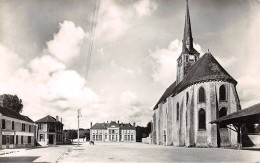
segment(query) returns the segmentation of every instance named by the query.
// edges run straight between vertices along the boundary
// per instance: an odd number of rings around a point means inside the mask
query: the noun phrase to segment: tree
[[[18,113],[21,113],[22,112],[23,106],[22,100],[17,97],[17,95],[4,94],[3,97],[3,107],[8,108]]]
[[[67,131],[66,135],[67,139],[68,139],[72,140],[77,138],[77,132],[74,130],[67,130],[66,133]]]
[[[138,126],[136,128],[136,140],[137,142],[141,142],[142,140],[142,138],[148,137],[151,132],[151,122],[149,122],[146,127]]]

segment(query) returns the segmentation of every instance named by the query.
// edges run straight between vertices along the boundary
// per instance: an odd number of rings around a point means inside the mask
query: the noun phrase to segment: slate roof
[[[111,123],[96,123],[90,128],[93,129],[106,129],[113,126],[118,127],[121,129],[135,129],[135,127],[129,123],[119,123],[119,124],[114,121],[109,122]]]
[[[0,115],[1,113],[4,117],[5,116],[21,120],[33,123],[35,122],[29,118],[30,117],[24,116],[16,112],[11,110],[11,109],[4,107],[0,106]]]
[[[176,95],[186,88],[192,85],[200,82],[217,81],[226,81],[232,83],[236,85],[237,81],[228,74],[226,70],[222,67],[212,55],[211,53],[205,53],[198,61],[191,66],[184,78],[177,86],[175,82],[168,87],[164,93],[155,106],[154,109],[158,108],[158,105],[163,102],[170,96],[174,96]]]
[[[259,103],[247,108],[240,111],[235,112],[225,116],[212,121],[209,123],[224,123],[228,124],[240,122],[253,123],[260,122],[260,103]]]
[[[57,119],[49,115],[46,116],[36,121],[36,123],[61,123],[62,125],[62,123],[56,120]]]

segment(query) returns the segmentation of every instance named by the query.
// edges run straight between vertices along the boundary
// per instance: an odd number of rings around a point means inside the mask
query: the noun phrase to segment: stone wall
[[[166,103],[160,103],[154,113],[155,117],[154,128],[153,132],[157,134],[156,135],[154,142],[161,145],[161,144],[178,146],[184,146],[191,147],[189,146],[206,147],[217,147],[218,135],[217,125],[208,123],[213,120],[215,120],[218,116],[218,111],[224,106],[227,110],[227,114],[237,111],[240,105],[236,90],[234,85],[228,82],[214,81],[209,82],[204,82],[193,85],[187,88],[180,93],[173,97],[168,97]],[[222,143],[226,146],[236,146],[236,133],[230,130],[227,130],[226,137]],[[201,108],[205,110],[206,116],[206,130],[199,130],[198,127],[198,113]],[[219,101],[219,89],[221,85],[225,85],[226,89],[226,95],[227,99],[224,101]],[[198,103],[198,92],[200,87],[204,88],[206,97],[206,101],[202,103]],[[177,103],[179,103],[179,117],[177,121]],[[163,138],[166,133],[166,140]]]

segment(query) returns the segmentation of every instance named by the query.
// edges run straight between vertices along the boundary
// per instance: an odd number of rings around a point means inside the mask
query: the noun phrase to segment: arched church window
[[[176,107],[177,113],[176,117],[178,122],[179,118],[179,103],[177,103],[177,109]]]
[[[205,102],[205,91],[203,87],[200,87],[199,92],[199,102]]]
[[[220,101],[226,101],[226,89],[225,85],[221,85],[223,86],[220,86],[219,91]]]
[[[218,118],[222,117],[227,115],[227,109],[224,107],[222,107],[219,112],[218,114]],[[227,125],[220,124],[220,128],[225,128],[226,126]]]
[[[186,92],[186,106],[188,104],[189,98],[189,94],[190,93]]]
[[[199,130],[206,130],[206,115],[205,110],[201,108],[199,111],[199,120],[198,118],[199,122]]]

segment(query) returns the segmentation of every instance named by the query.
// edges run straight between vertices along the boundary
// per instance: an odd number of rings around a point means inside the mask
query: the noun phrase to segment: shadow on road
[[[28,156],[30,157],[26,156],[18,156],[16,157],[0,157],[0,163],[31,163],[35,160],[41,156]]]

